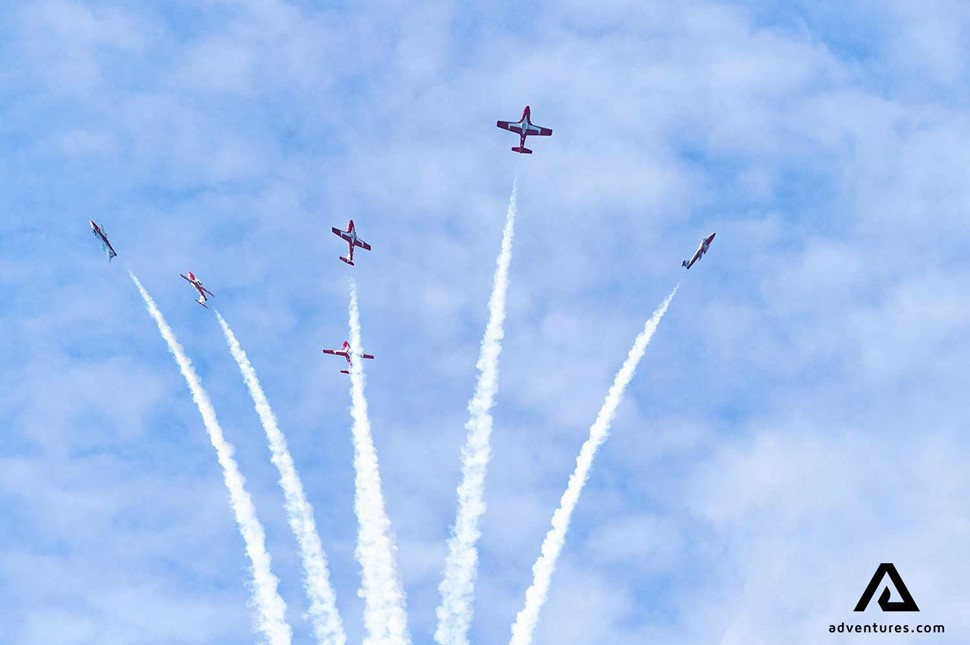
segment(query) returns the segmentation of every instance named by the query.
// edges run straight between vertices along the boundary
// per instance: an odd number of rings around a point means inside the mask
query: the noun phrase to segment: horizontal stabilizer
[[[531,154],[532,154],[533,150],[520,146],[516,147],[511,148],[511,150],[518,153]]]
[[[687,260],[683,260],[685,261],[682,261],[682,266],[688,269],[690,268],[688,263]]]
[[[342,256],[340,256],[340,260],[351,266],[354,266],[354,262]]]
[[[340,373],[349,375],[351,373],[347,370],[340,370]]]

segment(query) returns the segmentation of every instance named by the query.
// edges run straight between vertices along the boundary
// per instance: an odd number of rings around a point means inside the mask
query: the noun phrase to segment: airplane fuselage
[[[203,283],[198,279],[195,276],[192,272],[188,272],[188,275],[180,274],[184,279],[190,283],[192,287],[196,290],[199,296],[198,300],[194,301],[196,302],[204,307],[207,307],[206,303],[209,295],[214,295],[203,287]]]
[[[353,220],[350,220],[346,230],[335,227],[331,228],[332,232],[348,244],[348,252],[347,257],[339,257],[339,259],[349,265],[354,266],[354,255],[355,247],[359,247],[369,251],[372,248],[358,236]]]
[[[341,349],[324,349],[322,350],[324,354],[336,355],[345,358],[347,365],[347,370],[340,370],[341,373],[350,374],[350,370],[353,362],[353,350],[346,340]],[[374,359],[373,355],[361,353],[356,356],[363,359]]]
[[[702,240],[698,248],[690,259],[682,262],[682,266],[688,270],[702,257],[706,254],[716,234],[717,233],[713,233]]]
[[[526,106],[519,121],[497,121],[497,126],[503,129],[519,134],[520,138],[519,145],[511,149],[515,152],[527,154],[533,152],[525,147],[525,143],[528,136],[551,136],[552,130],[534,125],[531,121],[531,110],[529,106]]]
[[[98,238],[102,246],[102,248],[107,254],[109,262],[112,258],[116,256],[117,254],[108,240],[106,235],[99,225],[94,220],[90,220],[89,224],[93,234]]]

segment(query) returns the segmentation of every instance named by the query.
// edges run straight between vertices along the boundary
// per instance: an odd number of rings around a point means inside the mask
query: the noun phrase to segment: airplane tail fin
[[[339,259],[347,264],[351,266],[354,266],[354,262],[347,258],[340,255]]]
[[[683,262],[682,260],[682,267],[689,269],[688,263],[685,259]]]
[[[525,146],[519,146],[511,148],[511,150],[518,153],[527,154],[532,154],[533,150],[523,147]]]

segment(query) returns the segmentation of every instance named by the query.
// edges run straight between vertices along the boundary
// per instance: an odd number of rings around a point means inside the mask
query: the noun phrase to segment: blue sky
[[[0,643],[253,643],[244,549],[197,409],[123,268],[129,266],[150,290],[202,375],[256,502],[297,642],[311,642],[298,558],[262,430],[213,315],[196,306],[178,273],[192,270],[204,280],[259,373],[313,503],[350,642],[362,637],[347,381],[319,350],[345,339],[348,275],[357,277],[368,364],[368,399],[415,643],[430,643],[479,344],[512,176],[518,176],[518,217],[472,639],[483,644],[506,640],[550,517],[610,382],[644,320],[681,278],[684,284],[649,348],[583,494],[537,635],[539,643],[821,643],[830,623],[857,621],[851,610],[879,562],[895,562],[921,608],[920,621],[948,626],[933,642],[968,642],[969,441],[965,386],[970,358],[967,241],[970,9],[960,2],[856,2],[846,7],[808,2],[537,2],[474,7],[454,2],[309,3],[273,0],[149,3],[7,2],[0,11],[0,325],[0,614]],[[496,119],[516,119],[528,102],[536,123],[555,129],[525,159],[510,152],[514,137],[493,127]],[[345,250],[328,229],[353,217],[372,250],[351,270],[336,259]],[[109,266],[86,226],[90,218],[103,222],[119,255]],[[719,232],[711,251],[688,275],[679,266],[703,235]]]

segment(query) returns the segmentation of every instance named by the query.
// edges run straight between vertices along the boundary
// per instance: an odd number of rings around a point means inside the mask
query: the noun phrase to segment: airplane
[[[682,261],[682,266],[689,270],[697,260],[699,260],[708,250],[716,234],[717,233],[713,233],[702,240],[698,248],[690,259]]]
[[[100,241],[103,249],[107,254],[108,259],[110,263],[112,258],[116,256],[117,254],[110,243],[102,226],[100,226],[91,219],[89,223],[93,233]]]
[[[346,359],[348,369],[344,370],[340,370],[341,373],[350,375],[350,372],[352,351],[348,341],[344,341],[342,349],[338,350],[328,349],[322,349],[323,354],[342,356]],[[374,359],[375,357],[370,354],[361,354],[361,358],[366,359]]]
[[[359,247],[365,250],[371,250],[371,245],[363,241],[358,238],[353,220],[349,221],[347,231],[343,231],[336,227],[332,227],[332,232],[340,237],[348,243],[349,247],[348,257],[341,256],[339,259],[349,265],[354,266],[353,257],[355,247]]]
[[[539,136],[549,136],[553,134],[551,129],[534,125],[531,121],[531,111],[529,106],[526,106],[520,120],[516,122],[497,121],[497,127],[519,134],[520,138],[520,145],[510,149],[517,153],[532,154],[533,151],[525,147],[526,137],[530,135]]]
[[[197,279],[193,273],[189,272],[187,276],[180,273],[181,277],[189,282],[196,290],[199,294],[199,299],[195,301],[198,304],[207,308],[206,302],[207,298],[206,293],[210,296],[214,296],[214,294],[203,286],[201,281]]]

